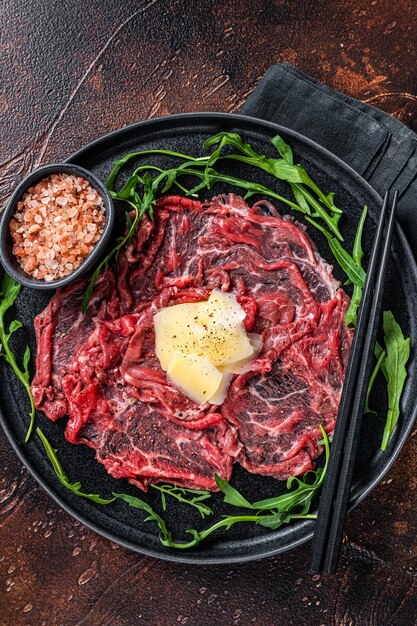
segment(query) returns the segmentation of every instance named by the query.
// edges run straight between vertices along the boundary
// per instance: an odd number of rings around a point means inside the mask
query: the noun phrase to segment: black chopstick
[[[368,286],[373,285],[378,264],[378,259],[388,208],[388,195],[386,194],[383,204],[372,251],[361,304],[358,314],[358,320],[353,340],[339,407],[337,421],[332,443],[329,465],[320,499],[318,514],[311,550],[310,563],[310,569],[315,572],[321,571],[324,560],[333,506],[334,497],[340,472],[343,451],[359,368],[364,338],[367,330],[367,325],[373,289]]]
[[[350,488],[368,382],[372,363],[372,355],[375,343],[382,302],[382,298],[393,232],[398,194],[394,193],[391,211],[388,203],[389,197],[388,192],[385,196],[372,251],[357,322],[339,408],[337,422],[332,444],[329,466],[325,479],[320,501],[310,558],[310,569],[315,572],[326,571],[332,573],[336,570],[340,549],[344,521],[348,504]]]

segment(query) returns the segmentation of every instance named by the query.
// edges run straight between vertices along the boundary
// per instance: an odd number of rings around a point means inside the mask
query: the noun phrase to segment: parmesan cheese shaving
[[[263,344],[259,335],[247,334],[243,324],[246,314],[234,296],[215,289],[207,301],[198,303],[187,303],[161,309],[154,317],[156,353],[162,367],[167,373],[168,379],[186,395],[199,404],[207,402],[214,404],[223,404],[233,373],[242,373],[259,353]]]

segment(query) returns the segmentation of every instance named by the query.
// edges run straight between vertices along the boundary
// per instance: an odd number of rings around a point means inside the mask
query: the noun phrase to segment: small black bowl
[[[104,250],[110,238],[114,224],[115,212],[113,201],[104,183],[89,171],[79,166],[69,163],[56,163],[46,165],[39,168],[26,177],[15,190],[2,215],[0,225],[0,260],[6,272],[19,283],[32,288],[49,290],[68,285],[80,277],[94,265]],[[26,190],[48,175],[64,173],[81,177],[87,180],[98,192],[104,203],[106,219],[102,236],[95,246],[92,252],[86,258],[77,269],[67,276],[51,282],[47,282],[35,278],[23,270],[12,251],[13,245],[9,224],[16,210],[17,204],[22,198]]]

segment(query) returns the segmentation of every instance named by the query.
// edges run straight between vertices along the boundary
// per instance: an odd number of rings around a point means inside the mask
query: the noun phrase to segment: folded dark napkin
[[[365,178],[381,196],[390,187],[398,189],[400,196],[398,208],[398,219],[417,259],[417,135],[393,117],[372,106],[335,91],[319,83],[290,64],[284,63],[271,67],[240,111],[244,114],[274,122],[295,130],[320,144],[339,157]]]

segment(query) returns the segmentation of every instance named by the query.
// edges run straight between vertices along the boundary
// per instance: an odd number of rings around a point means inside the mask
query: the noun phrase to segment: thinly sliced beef
[[[35,322],[38,346],[36,375],[32,387],[37,407],[53,420],[67,413],[66,437],[70,442],[88,444],[113,477],[125,477],[144,490],[149,483],[167,480],[178,485],[215,489],[214,472],[228,479],[235,459],[253,473],[270,475],[280,479],[305,472],[312,467],[312,461],[320,452],[321,424],[329,434],[333,431],[352,334],[342,322],[349,301],[302,227],[289,218],[281,218],[272,204],[261,202],[250,208],[242,198],[232,195],[217,197],[205,204],[182,197],[165,197],[158,202],[153,223],[145,217],[128,248],[119,255],[116,282],[110,269],[101,277],[86,315],[80,315],[84,282],[58,292]],[[168,382],[155,354],[153,316],[160,308],[180,303],[204,301],[215,287],[234,294],[246,312],[245,329],[262,334],[263,348],[247,373],[234,378],[222,407],[195,404]]]
[[[100,440],[96,440],[97,450],[97,458],[114,478],[128,478],[130,482],[144,489],[151,483],[166,481],[186,487],[216,490],[215,473],[229,480],[232,472],[233,457],[229,453],[235,453],[237,444],[234,432],[224,422],[199,430],[189,430],[164,418],[154,404],[138,401],[132,404],[123,397],[119,397],[116,401],[122,410],[114,415],[110,427],[100,431]],[[123,393],[129,390],[125,386]]]
[[[37,345],[36,364],[36,371],[31,385],[31,389],[36,407],[44,412],[53,421],[65,415],[67,411],[67,399],[62,388],[62,379],[68,371],[71,365],[71,358],[94,329],[99,320],[113,317],[117,315],[118,305],[118,299],[115,287],[114,273],[108,270],[101,275],[85,315],[81,311],[81,307],[86,281],[78,282],[65,289],[59,289],[51,299],[46,309],[36,317],[34,324]]]

